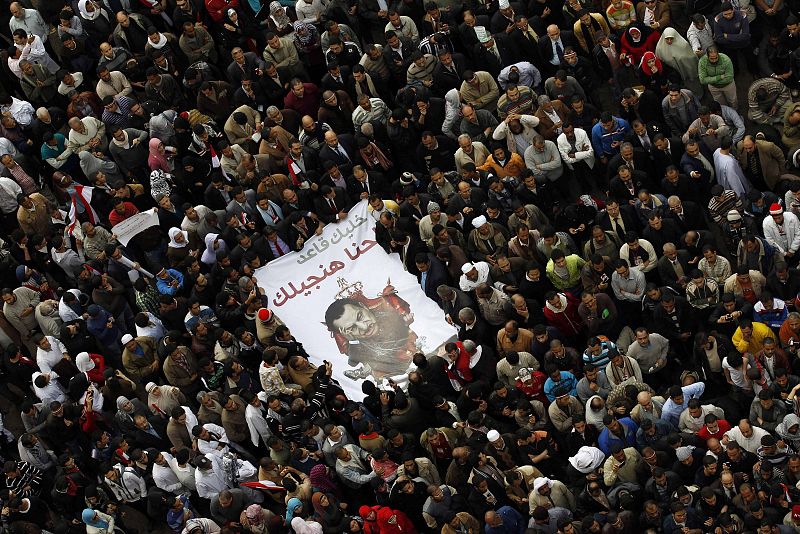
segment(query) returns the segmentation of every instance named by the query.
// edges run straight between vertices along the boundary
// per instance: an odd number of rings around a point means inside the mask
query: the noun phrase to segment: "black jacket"
[[[466,60],[463,55],[457,53],[452,54],[454,73],[446,68],[438,61],[433,71],[433,83],[432,90],[440,97],[444,97],[450,89],[459,89],[463,80],[463,72],[467,69]]]
[[[439,286],[447,283],[447,271],[441,261],[432,253],[427,254],[430,264],[426,275],[425,284],[422,284],[422,273],[417,274],[417,278],[420,283],[423,290],[428,297],[435,301],[440,301],[436,291]]]

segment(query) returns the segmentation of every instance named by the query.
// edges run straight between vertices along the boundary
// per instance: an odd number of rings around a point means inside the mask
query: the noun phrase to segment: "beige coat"
[[[477,168],[484,164],[490,153],[487,147],[482,142],[474,141],[472,143],[473,147],[473,151],[471,155],[465,153],[461,147],[455,152],[454,156],[456,167],[456,171],[460,174],[464,164],[468,163],[474,163]]]
[[[280,37],[281,46],[276,50],[268,46],[264,49],[263,56],[265,61],[273,63],[276,68],[287,67],[291,68],[299,63],[299,56],[293,41],[287,37]]]
[[[753,290],[757,298],[760,297],[762,291],[766,285],[766,278],[758,271],[750,270],[749,273],[752,283]],[[737,275],[734,273],[725,280],[724,287],[724,293],[732,293],[737,297],[743,297],[742,287],[737,280]]]
[[[241,145],[246,143],[252,140],[252,136],[256,133],[256,127],[261,121],[261,114],[256,110],[247,105],[242,105],[235,109],[230,115],[226,121],[224,127],[224,131],[232,145],[236,144]],[[240,125],[236,123],[233,117],[236,112],[242,113],[247,117],[247,121],[245,125]]]
[[[31,210],[25,208],[20,205],[17,212],[17,218],[20,228],[29,236],[33,234],[47,235],[51,226],[50,205],[48,200],[41,193],[32,193],[29,197],[33,203],[33,209]]]
[[[781,175],[785,173],[785,158],[782,150],[773,143],[765,140],[756,140],[756,149],[758,153],[762,174],[766,183],[772,191],[775,189],[779,180]],[[743,148],[743,141],[737,142],[738,161],[744,170],[747,168],[747,155]]]
[[[583,405],[579,400],[574,397],[570,397],[569,407],[571,415],[569,415],[560,409],[556,402],[552,402],[548,407],[548,414],[557,432],[566,433],[572,431],[572,416],[578,414],[583,415],[585,410]]]
[[[529,502],[529,513],[532,514],[534,509],[538,506],[549,508],[553,506],[565,508],[571,510],[575,510],[576,501],[572,492],[567,488],[563,482],[556,480],[551,480],[551,493],[547,496],[543,496],[536,490],[531,491],[528,498]]]
[[[158,359],[156,349],[156,340],[151,337],[141,336],[134,339],[143,350],[144,356],[140,357],[134,355],[134,353],[126,348],[123,351],[122,358],[123,366],[127,375],[135,382],[140,382],[143,377],[152,374],[152,369],[150,366]]]
[[[472,104],[475,109],[485,109],[492,112],[495,111],[499,94],[499,89],[493,77],[487,72],[478,70],[475,74],[479,83],[477,88],[464,81],[461,85],[459,91],[461,100],[466,103]]]

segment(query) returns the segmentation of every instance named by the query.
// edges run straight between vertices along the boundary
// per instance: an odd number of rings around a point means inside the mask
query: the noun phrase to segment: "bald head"
[[[485,523],[490,526],[493,527],[497,526],[501,522],[497,513],[493,510],[489,510],[484,514]]]

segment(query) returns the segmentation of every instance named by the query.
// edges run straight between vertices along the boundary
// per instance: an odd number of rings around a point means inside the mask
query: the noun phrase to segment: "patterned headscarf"
[[[294,31],[295,29],[294,36],[295,40],[299,46],[304,47],[317,43],[317,31],[314,26],[303,21],[298,20],[293,23]]]

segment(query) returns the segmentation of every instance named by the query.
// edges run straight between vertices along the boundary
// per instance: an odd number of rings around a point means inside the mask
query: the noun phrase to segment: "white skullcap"
[[[472,220],[472,224],[475,229],[479,228],[488,222],[488,221],[486,217],[487,216],[481,215]]]

